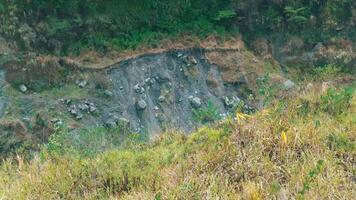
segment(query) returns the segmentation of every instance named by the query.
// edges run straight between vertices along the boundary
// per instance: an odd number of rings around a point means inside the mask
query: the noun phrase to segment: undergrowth
[[[33,160],[25,161],[21,156],[3,161],[0,171],[0,198],[5,199],[351,199],[356,195],[354,161],[356,154],[356,107],[355,86],[350,89],[340,88],[323,92],[315,88],[311,91],[292,95],[282,100],[271,101],[268,107],[250,115],[237,113],[235,121],[230,118],[213,126],[201,128],[189,136],[175,132],[168,132],[154,138],[150,142],[138,143],[132,140],[118,146],[101,150],[101,141],[106,141],[105,147],[118,139],[113,139],[118,131],[104,140],[101,134],[106,130],[93,130],[69,137],[64,133],[50,139],[48,145],[43,146],[41,152]],[[89,137],[80,144],[76,143],[75,137]],[[82,150],[97,150],[99,151],[84,152]]]

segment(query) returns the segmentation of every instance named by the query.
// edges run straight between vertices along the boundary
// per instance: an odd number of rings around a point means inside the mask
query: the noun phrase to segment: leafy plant
[[[314,77],[315,79],[320,80],[329,80],[334,78],[341,73],[342,69],[341,67],[333,65],[327,65],[323,67],[318,67],[314,69],[313,68]]]
[[[196,120],[204,124],[213,122],[220,119],[221,118],[218,111],[217,107],[210,101],[206,104],[208,105],[204,108],[193,109],[193,113]]]
[[[304,24],[307,23],[310,13],[309,9],[307,7],[303,7],[297,8],[290,6],[288,6],[284,8],[284,12],[288,18],[287,20],[290,22],[294,23],[294,24],[299,26]]]
[[[333,115],[341,114],[342,112],[350,106],[351,102],[354,92],[355,89],[352,87],[348,87],[343,90],[339,92],[338,92],[333,88],[329,88],[326,95],[321,96],[321,104],[320,108],[324,111],[329,113]]]
[[[306,192],[310,190],[311,186],[311,185],[317,176],[323,171],[324,167],[324,160],[319,160],[317,163],[316,167],[309,171],[309,172],[305,178],[303,183],[303,187],[301,191],[299,193],[299,198],[303,199],[304,196]]]
[[[265,76],[260,77],[257,79],[258,93],[261,99],[263,99],[264,106],[270,104],[279,90],[281,88],[276,84],[272,83],[270,79],[270,75],[268,74],[263,75]]]
[[[346,134],[338,134],[332,133],[327,137],[328,143],[329,148],[333,150],[339,150],[348,152],[352,152],[356,147],[356,143],[348,138]]]
[[[230,9],[226,10],[222,10],[218,12],[218,13],[214,19],[216,21],[220,21],[226,19],[230,19],[236,16],[237,15],[235,11]]]

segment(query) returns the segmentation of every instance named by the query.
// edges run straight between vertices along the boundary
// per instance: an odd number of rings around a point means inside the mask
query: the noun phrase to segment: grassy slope
[[[0,174],[0,197],[7,199],[160,199],[234,199],[270,199],[274,198],[287,199],[351,199],[356,195],[355,170],[356,142],[356,104],[355,85],[347,90],[340,88],[323,92],[317,85],[309,90],[294,94],[271,103],[269,107],[245,119],[240,116],[238,121],[229,119],[210,127],[205,127],[188,136],[177,133],[167,133],[146,144],[129,143],[125,148],[109,150],[89,157],[83,157],[63,148],[61,153],[44,149],[38,157],[29,162],[24,161],[20,158],[2,163]]]

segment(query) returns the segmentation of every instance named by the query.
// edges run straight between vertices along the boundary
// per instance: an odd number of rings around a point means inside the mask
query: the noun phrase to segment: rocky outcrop
[[[49,121],[54,125],[63,124],[63,113],[72,120],[69,124],[78,124],[74,127],[103,126],[110,128],[120,125],[124,121],[125,126],[136,132],[160,133],[165,130],[177,128],[184,131],[189,132],[200,124],[194,115],[194,111],[207,109],[208,104],[216,107],[217,115],[224,116],[234,111],[237,105],[243,103],[248,104],[247,97],[256,91],[256,78],[263,74],[263,62],[259,60],[252,54],[245,50],[233,49],[212,49],[206,50],[198,48],[193,49],[169,51],[162,53],[144,55],[123,61],[104,69],[83,69],[70,74],[71,79],[67,79],[80,91],[87,93],[86,97],[63,97],[59,99],[43,102],[45,107],[31,108],[31,110],[54,110]],[[36,87],[45,88],[49,86],[56,86],[57,90],[61,90],[61,85],[58,86],[57,82],[65,84],[63,75],[68,65],[53,57],[36,57],[27,61],[26,70],[21,70],[22,65],[18,63],[6,68],[6,75],[2,74],[3,79],[13,83],[15,90],[21,92],[23,100],[33,102],[35,107],[41,100],[41,89],[39,94],[32,97],[33,92],[37,92]],[[55,116],[56,112],[61,113],[62,116]],[[251,110],[249,106],[246,106],[247,110]]]
[[[107,115],[101,118],[105,121],[113,121],[110,116],[114,115],[123,118],[128,119],[133,130],[147,131],[151,133],[158,133],[168,128],[179,128],[185,131],[189,131],[195,127],[199,123],[194,117],[193,109],[204,109],[209,102],[216,106],[219,114],[224,115],[229,112],[233,111],[232,106],[225,104],[226,98],[235,99],[245,99],[249,94],[244,89],[254,85],[254,78],[260,72],[249,73],[255,69],[250,68],[257,64],[256,69],[260,63],[257,61],[253,61],[254,57],[239,52],[219,53],[206,52],[200,49],[181,51],[172,51],[158,54],[146,55],[119,63],[107,70],[108,79],[112,81],[112,95],[110,98],[110,106],[102,108],[101,112]],[[231,61],[231,63],[222,65],[222,60]]]

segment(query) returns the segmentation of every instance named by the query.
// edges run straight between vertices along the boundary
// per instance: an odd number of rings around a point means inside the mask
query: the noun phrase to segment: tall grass
[[[110,149],[93,154],[89,157],[75,155],[69,150],[55,155],[45,147],[38,157],[30,161],[25,161],[19,156],[15,159],[3,161],[0,171],[0,197],[4,199],[351,199],[356,196],[354,160],[356,153],[356,106],[355,87],[348,100],[333,102],[343,104],[337,107],[341,112],[330,112],[323,106],[329,106],[330,101],[325,102],[324,97],[328,94],[332,100],[335,95],[315,89],[301,95],[296,94],[283,100],[274,102],[267,108],[247,117],[241,117],[238,123],[230,119],[219,123],[212,127],[204,127],[189,136],[177,133],[167,133],[157,137],[148,143],[131,143],[123,149]],[[334,94],[345,95],[342,89],[337,89]],[[54,139],[50,142],[62,142]]]

